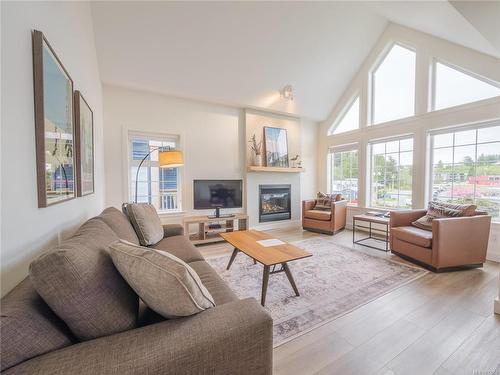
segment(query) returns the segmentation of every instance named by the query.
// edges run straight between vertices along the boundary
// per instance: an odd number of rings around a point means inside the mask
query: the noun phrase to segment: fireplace
[[[264,222],[284,220],[289,220],[291,217],[291,196],[290,198],[291,185],[276,185],[259,185],[259,222]]]

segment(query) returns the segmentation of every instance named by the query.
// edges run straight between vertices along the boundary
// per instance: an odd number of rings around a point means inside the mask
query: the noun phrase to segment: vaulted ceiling
[[[180,97],[238,106],[263,108],[286,112],[319,120],[325,119],[390,21],[404,25],[498,57],[500,53],[495,47],[497,34],[490,32],[497,24],[485,26],[481,21],[484,16],[466,6],[454,5],[448,2],[415,2],[229,2],[96,2],[92,3],[95,38],[101,78],[104,83],[144,90]],[[294,101],[281,99],[278,90],[288,84],[293,85]],[[484,29],[478,31],[478,24]]]

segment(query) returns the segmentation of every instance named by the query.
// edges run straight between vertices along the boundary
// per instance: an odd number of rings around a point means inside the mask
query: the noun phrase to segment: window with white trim
[[[371,81],[372,85],[371,102],[371,124],[377,124],[412,116],[415,116],[415,88],[416,66],[416,53],[412,50],[395,43],[386,56],[375,69],[372,74]]]
[[[358,129],[359,127],[359,110],[360,100],[358,95],[349,103],[339,117],[339,119],[335,122],[330,131],[330,134],[338,134]]]
[[[135,199],[135,193],[137,169],[143,158],[150,152],[151,153],[144,161],[139,171],[137,185],[137,202],[150,203],[154,205],[158,212],[173,212],[181,210],[181,189],[179,168],[160,168],[158,158],[159,157],[158,148],[166,148],[177,149],[179,140],[177,136],[154,136],[138,134],[129,134],[129,198],[132,203]]]
[[[491,215],[495,221],[500,221],[500,123],[487,126],[462,128],[452,131],[430,132],[431,160],[431,199],[460,203],[472,203],[477,205],[478,209],[486,211]]]
[[[351,147],[349,148],[335,148],[329,149],[327,164],[328,166],[328,193],[341,193],[343,197],[347,200],[349,205],[358,205],[358,150]]]
[[[386,141],[380,141],[369,143],[369,153],[371,160],[370,174],[369,178],[370,184],[370,206],[384,208],[412,208],[412,182],[413,160],[413,138],[409,137],[405,137]]]
[[[500,84],[495,82],[490,81],[468,72],[457,67],[453,67],[435,60],[434,65],[434,82],[433,109],[436,110],[473,102],[498,96],[500,96]]]

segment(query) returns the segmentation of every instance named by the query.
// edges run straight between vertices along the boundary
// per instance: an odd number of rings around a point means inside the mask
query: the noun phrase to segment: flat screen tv
[[[221,208],[242,208],[242,180],[194,180],[194,209],[213,209],[218,207]]]

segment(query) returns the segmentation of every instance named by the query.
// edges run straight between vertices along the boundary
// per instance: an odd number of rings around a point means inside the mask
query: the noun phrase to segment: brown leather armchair
[[[390,211],[390,239],[391,251],[400,256],[423,266],[435,272],[454,270],[464,268],[482,267],[486,259],[491,217],[483,212],[476,211],[476,216],[437,218],[432,221],[432,231],[425,230],[412,226],[411,223],[426,214],[427,210]]]
[[[333,235],[339,231],[344,229],[346,224],[347,204],[347,200],[333,201],[330,211],[314,210],[315,200],[306,200],[302,202],[302,225],[304,230]]]

